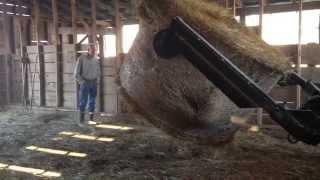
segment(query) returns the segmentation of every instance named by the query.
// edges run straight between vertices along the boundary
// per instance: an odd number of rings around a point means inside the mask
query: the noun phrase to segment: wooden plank
[[[63,106],[63,102],[62,83],[63,79],[62,78],[62,63],[61,48],[61,44],[59,36],[59,29],[58,20],[59,22],[58,15],[58,9],[57,0],[52,0],[51,2],[52,6],[53,18],[54,39],[54,47],[56,50],[56,62],[55,66],[56,74],[56,105],[57,107],[61,107]]]
[[[77,15],[76,2],[77,4],[76,0],[71,0],[71,12],[72,20],[71,18],[72,28],[73,42],[74,54],[73,52],[74,56],[73,62],[74,61],[78,60],[77,59],[77,54],[76,49],[77,49],[76,45],[77,41]],[[77,84],[75,85],[76,97],[75,107],[76,109],[79,103],[79,93],[78,95],[79,86]]]
[[[74,90],[75,83],[63,83],[63,87],[64,91],[62,92],[71,92],[75,93],[75,88]]]
[[[43,49],[44,53],[56,53],[57,51],[57,47],[54,45],[47,45],[43,46]]]
[[[69,74],[65,73],[63,75],[64,82],[67,83],[75,83],[75,81],[73,73],[67,73]]]
[[[89,42],[95,44],[97,42],[96,33],[97,35],[96,15],[97,11],[96,10],[96,0],[91,0],[91,16],[92,20],[91,35],[92,42]]]
[[[116,68],[116,63],[117,59],[115,58],[105,58],[105,60],[103,62],[103,67],[112,67]]]
[[[77,23],[76,25],[77,21],[76,23],[77,19],[77,10],[76,5],[77,1],[75,0],[71,0],[71,16],[72,30],[73,40],[73,44],[74,46],[77,42]]]
[[[46,92],[56,92],[56,82],[47,82],[45,86],[46,88]]]
[[[63,73],[66,74],[66,73],[73,74],[74,73],[74,69],[76,64],[74,61],[71,63],[67,62],[63,62]]]
[[[58,20],[59,22],[58,13],[58,3],[57,1],[59,0],[51,0],[52,13],[53,23],[53,36],[54,36],[53,40],[53,44],[56,46],[61,44],[59,36],[59,31]]]
[[[117,92],[117,86],[115,82],[115,77],[105,77],[103,81],[104,81],[104,94],[116,94]]]
[[[296,70],[298,75],[301,75],[302,73],[301,67],[302,61],[302,16],[303,4],[303,0],[300,0],[299,3],[299,23],[298,30],[299,28],[298,39],[298,56],[296,64]],[[301,100],[302,96],[302,90],[300,86],[297,86],[296,93],[296,103],[297,107],[295,108],[299,109],[300,108],[302,104]]]
[[[236,17],[236,13],[237,5],[236,0],[233,0],[233,8],[232,6],[233,17]]]
[[[39,51],[38,46],[28,46],[26,47],[27,49],[28,54],[33,54],[31,53],[38,54]]]
[[[296,0],[292,3],[281,3],[277,4],[269,3],[265,6],[265,13],[269,14],[274,13],[284,12],[297,11],[298,8],[299,10],[299,0]],[[237,8],[237,14],[240,15],[242,11],[246,11],[246,15],[258,15],[259,13],[259,6],[247,6],[245,7]],[[319,9],[320,7],[320,2],[318,1],[312,1],[308,2],[304,2],[304,10],[308,10]]]
[[[57,69],[56,64],[57,63],[44,63],[45,67],[46,74],[47,73],[55,73],[55,75],[57,71],[56,67]]]
[[[43,51],[43,47],[41,46],[39,46],[39,72],[40,88],[40,106],[44,106],[46,105],[45,94],[45,86],[46,80],[45,67]]]
[[[263,0],[259,0],[259,6],[260,10],[259,15],[259,25],[258,30],[260,37],[262,36],[263,24],[263,19],[264,11],[265,1]]]
[[[104,53],[104,49],[103,34],[100,34],[98,41],[99,41],[99,49],[100,55],[99,53],[100,58],[99,62],[101,75],[99,78],[98,95],[98,99],[99,105],[98,110],[99,112],[103,112],[104,108],[104,100],[103,96],[104,92],[104,74],[103,69]]]
[[[7,81],[6,85],[7,97],[6,95],[7,100],[7,104],[11,104],[11,99],[12,93],[11,95],[12,89],[11,75],[12,73],[11,74],[12,66],[12,60],[10,56],[8,54],[6,57],[5,55],[6,65],[6,83]]]
[[[70,108],[74,108],[73,109],[77,106],[76,101],[76,93],[64,92],[64,107]]]
[[[111,67],[105,67],[102,69],[103,75],[103,77],[115,77],[116,75],[116,69]]]
[[[57,57],[57,53],[45,53],[44,55],[44,59],[45,63],[55,63],[56,64],[58,58]]]
[[[240,15],[240,24],[245,25],[246,25],[246,9],[245,8],[241,8],[240,11],[239,15],[240,13],[239,17]]]
[[[120,0],[115,0],[115,16],[116,34],[116,45],[117,63],[118,63],[117,66],[118,69],[121,65],[123,60],[122,55],[124,51],[123,50],[123,44],[122,28],[122,24],[120,10]]]
[[[32,19],[34,31],[34,37],[35,35],[34,40],[36,41],[37,47],[39,44],[39,39],[40,25],[39,27],[40,13],[39,3],[38,1],[40,0],[33,0],[32,3],[33,3],[32,5],[33,15],[34,15]]]
[[[106,101],[104,108],[104,112],[108,113],[115,114],[118,112],[118,99],[117,94],[112,94],[108,95],[105,95],[104,98],[105,103]]]
[[[308,80],[311,80],[316,82],[320,82],[320,68],[310,67],[306,68],[303,68],[302,71],[302,76]]]
[[[320,59],[319,61],[320,53],[320,45],[318,44],[308,44],[303,46],[302,47],[302,54],[303,64],[316,65],[320,64]]]
[[[271,97],[273,97],[276,101],[293,102],[295,103],[296,99],[295,88],[294,86],[282,87],[278,87],[273,88],[273,90],[269,93]]]

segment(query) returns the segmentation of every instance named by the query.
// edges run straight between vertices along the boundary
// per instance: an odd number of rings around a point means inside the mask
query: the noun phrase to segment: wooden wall
[[[60,60],[62,65],[61,76],[62,76],[60,84],[62,93],[61,92],[62,108],[71,109],[75,109],[77,103],[76,83],[73,74],[76,62],[76,47],[72,44],[63,44],[60,52],[57,52],[57,47],[53,46],[27,46],[28,57],[31,59],[31,71],[32,75],[29,80],[30,97],[33,97],[33,104],[37,106],[41,106],[41,98],[44,102],[42,105],[46,107],[57,107],[57,90],[58,92],[57,83],[57,61]],[[102,60],[102,68],[103,79],[102,84],[104,91],[101,95],[105,103],[102,108],[104,112],[113,114],[118,112],[118,96],[117,87],[115,83],[116,73],[116,58],[106,58]],[[87,46],[83,46],[78,50],[83,50],[87,49]],[[40,74],[41,65],[43,61],[43,72]]]
[[[62,53],[62,62],[63,68],[62,67],[63,77],[63,103],[64,107],[69,108],[74,108],[78,105],[76,105],[77,100],[76,95],[77,95],[76,90],[76,83],[73,76],[76,60],[76,51],[74,45],[70,44],[63,44]]]
[[[11,104],[20,104],[22,101],[22,83],[21,64],[19,60],[16,56],[12,55],[0,55],[0,105]]]
[[[5,82],[7,82],[6,78],[7,80],[6,65],[6,56],[4,55],[0,55],[0,98],[1,98],[0,102],[0,106],[3,105],[7,104],[7,83]]]

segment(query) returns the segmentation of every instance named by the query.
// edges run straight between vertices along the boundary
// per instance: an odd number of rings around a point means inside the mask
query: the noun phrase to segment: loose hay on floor
[[[89,130],[78,128],[71,114],[65,113],[58,114],[61,119],[47,123],[38,117],[45,117],[56,116],[56,113],[44,112],[40,114],[27,114],[16,112],[1,112],[0,117],[0,163],[38,169],[42,169],[53,172],[61,173],[61,177],[56,179],[81,179],[85,180],[92,179],[192,179],[229,178],[234,179],[317,179],[320,175],[320,152],[318,148],[301,144],[291,145],[284,140],[271,137],[261,132],[257,133],[252,133],[242,130],[237,134],[235,141],[231,144],[217,148],[188,143],[175,139],[148,125],[140,123],[141,119],[131,115],[109,118],[99,118],[100,123],[131,127],[135,130],[124,131],[113,129],[102,129],[96,128],[96,132],[92,134]],[[87,157],[81,158],[51,154],[28,150],[24,147],[31,146],[36,146],[75,152],[87,153]],[[92,136],[103,137],[112,137],[116,140],[112,142],[102,142],[77,139],[59,135],[60,132],[75,132]],[[38,176],[9,170],[0,170],[0,179],[38,179]]]

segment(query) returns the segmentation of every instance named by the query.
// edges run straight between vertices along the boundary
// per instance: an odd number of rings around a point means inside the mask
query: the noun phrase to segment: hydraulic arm
[[[316,145],[320,143],[320,91],[319,86],[312,82],[304,79],[295,73],[289,73],[278,84],[282,86],[293,85],[299,85],[310,96],[310,100],[299,109],[291,109],[282,104],[277,103],[267,94],[252,80],[211,44],[200,34],[189,25],[179,16],[173,19],[170,27],[157,33],[154,39],[154,48],[157,54],[162,58],[169,59],[178,55],[183,55],[219,89],[240,108],[262,108],[281,126],[296,140],[312,145]]]

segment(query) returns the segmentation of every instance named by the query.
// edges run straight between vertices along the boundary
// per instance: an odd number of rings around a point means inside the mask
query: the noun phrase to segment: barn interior
[[[119,71],[139,30],[140,22],[135,0],[0,0],[0,168],[0,179],[173,179],[318,179],[320,175],[320,151],[317,147],[290,139],[287,132],[262,108],[255,109],[245,120],[239,117],[231,117],[232,121],[241,127],[232,142],[222,145],[205,145],[179,139],[171,136],[152,125],[146,118],[129,105],[119,86]],[[202,0],[215,3],[227,10],[236,21],[258,35],[271,46],[277,49],[289,59],[291,71],[319,85],[320,79],[320,1],[316,0]],[[74,70],[78,57],[87,53],[88,47],[94,43],[97,48],[97,57],[100,63],[101,75],[98,84],[98,92],[94,120],[88,122],[88,127],[79,127],[76,119],[79,100],[79,86],[74,78]],[[299,107],[309,99],[299,86],[281,87],[276,85],[268,95],[278,102],[293,108]]]

